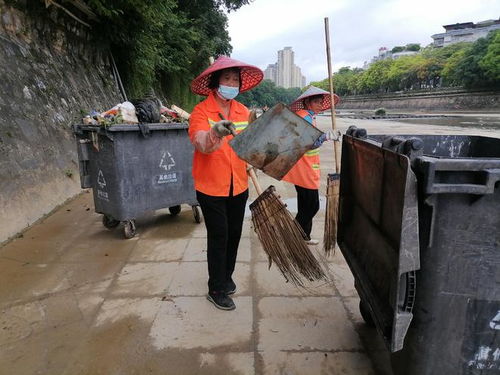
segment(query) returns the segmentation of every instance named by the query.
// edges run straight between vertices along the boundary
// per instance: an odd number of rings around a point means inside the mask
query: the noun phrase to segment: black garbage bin
[[[175,215],[180,212],[182,203],[192,205],[194,219],[198,223],[202,220],[196,197],[192,175],[192,158],[194,150],[187,135],[188,125],[181,123],[170,124],[114,125],[107,127],[77,125],[73,127],[76,138],[79,159],[81,184],[82,188],[92,188],[96,213],[103,213],[103,224],[108,228],[112,228],[123,222],[125,238],[131,238],[136,234],[135,219],[146,212],[168,207],[171,214]]]
[[[360,309],[365,321],[375,326],[389,347],[394,374],[425,375],[500,374],[500,139],[475,136],[436,135],[366,136],[366,132],[357,132],[363,136],[356,136],[356,129],[350,129],[343,139],[338,242],[354,276],[356,288],[361,298]]]

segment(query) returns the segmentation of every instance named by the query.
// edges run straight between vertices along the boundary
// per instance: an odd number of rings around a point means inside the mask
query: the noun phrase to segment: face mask
[[[237,87],[233,87],[221,85],[219,85],[218,91],[220,95],[224,98],[228,100],[233,99],[239,94],[239,88]]]

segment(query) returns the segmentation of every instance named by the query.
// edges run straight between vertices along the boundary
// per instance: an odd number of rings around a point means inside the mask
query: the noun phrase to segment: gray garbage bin
[[[500,374],[500,139],[486,137],[445,135],[391,136],[356,136],[356,129],[350,129],[343,139],[338,244],[354,276],[356,288],[361,298],[360,309],[366,322],[375,326],[388,345],[395,374],[422,375]]]
[[[188,124],[170,124],[116,125],[106,127],[77,125],[73,127],[76,138],[80,168],[81,188],[92,188],[96,213],[103,213],[103,224],[108,228],[116,227],[121,221],[124,225],[125,238],[132,238],[136,234],[135,219],[146,212],[168,207],[172,215],[178,214],[181,209],[180,205],[185,203],[192,206],[194,218],[198,224],[202,219],[196,198],[192,176],[192,158],[194,150],[189,140],[187,132]]]

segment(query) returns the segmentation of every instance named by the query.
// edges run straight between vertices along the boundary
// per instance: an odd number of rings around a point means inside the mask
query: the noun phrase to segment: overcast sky
[[[295,53],[295,63],[300,67],[308,82],[326,78],[327,74],[323,17],[329,17],[332,54],[334,71],[343,66],[360,67],[378,53],[378,48],[384,46],[390,49],[395,46],[416,43],[426,46],[432,42],[431,35],[444,32],[442,25],[464,22],[477,22],[489,19],[498,19],[500,15],[500,0],[374,0],[254,0],[251,4],[243,6],[238,11],[229,13],[229,32],[233,48],[232,57],[258,66],[263,69],[277,60],[277,51],[286,46],[292,46]]]

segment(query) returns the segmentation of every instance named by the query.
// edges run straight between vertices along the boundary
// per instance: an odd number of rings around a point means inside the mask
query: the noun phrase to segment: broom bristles
[[[324,228],[323,249],[326,255],[329,256],[332,252],[335,253],[335,248],[337,237],[338,212],[339,206],[339,198],[340,176],[339,174],[329,174],[327,182],[326,203],[325,224]]]
[[[310,281],[323,279],[328,280],[326,273],[312,253],[305,242],[305,235],[302,229],[286,208],[286,206],[275,192],[274,186],[270,186],[249,206],[252,213],[252,220],[254,228],[263,247],[269,259],[269,267],[274,262],[287,281],[289,281],[298,286],[304,287],[304,278]]]

